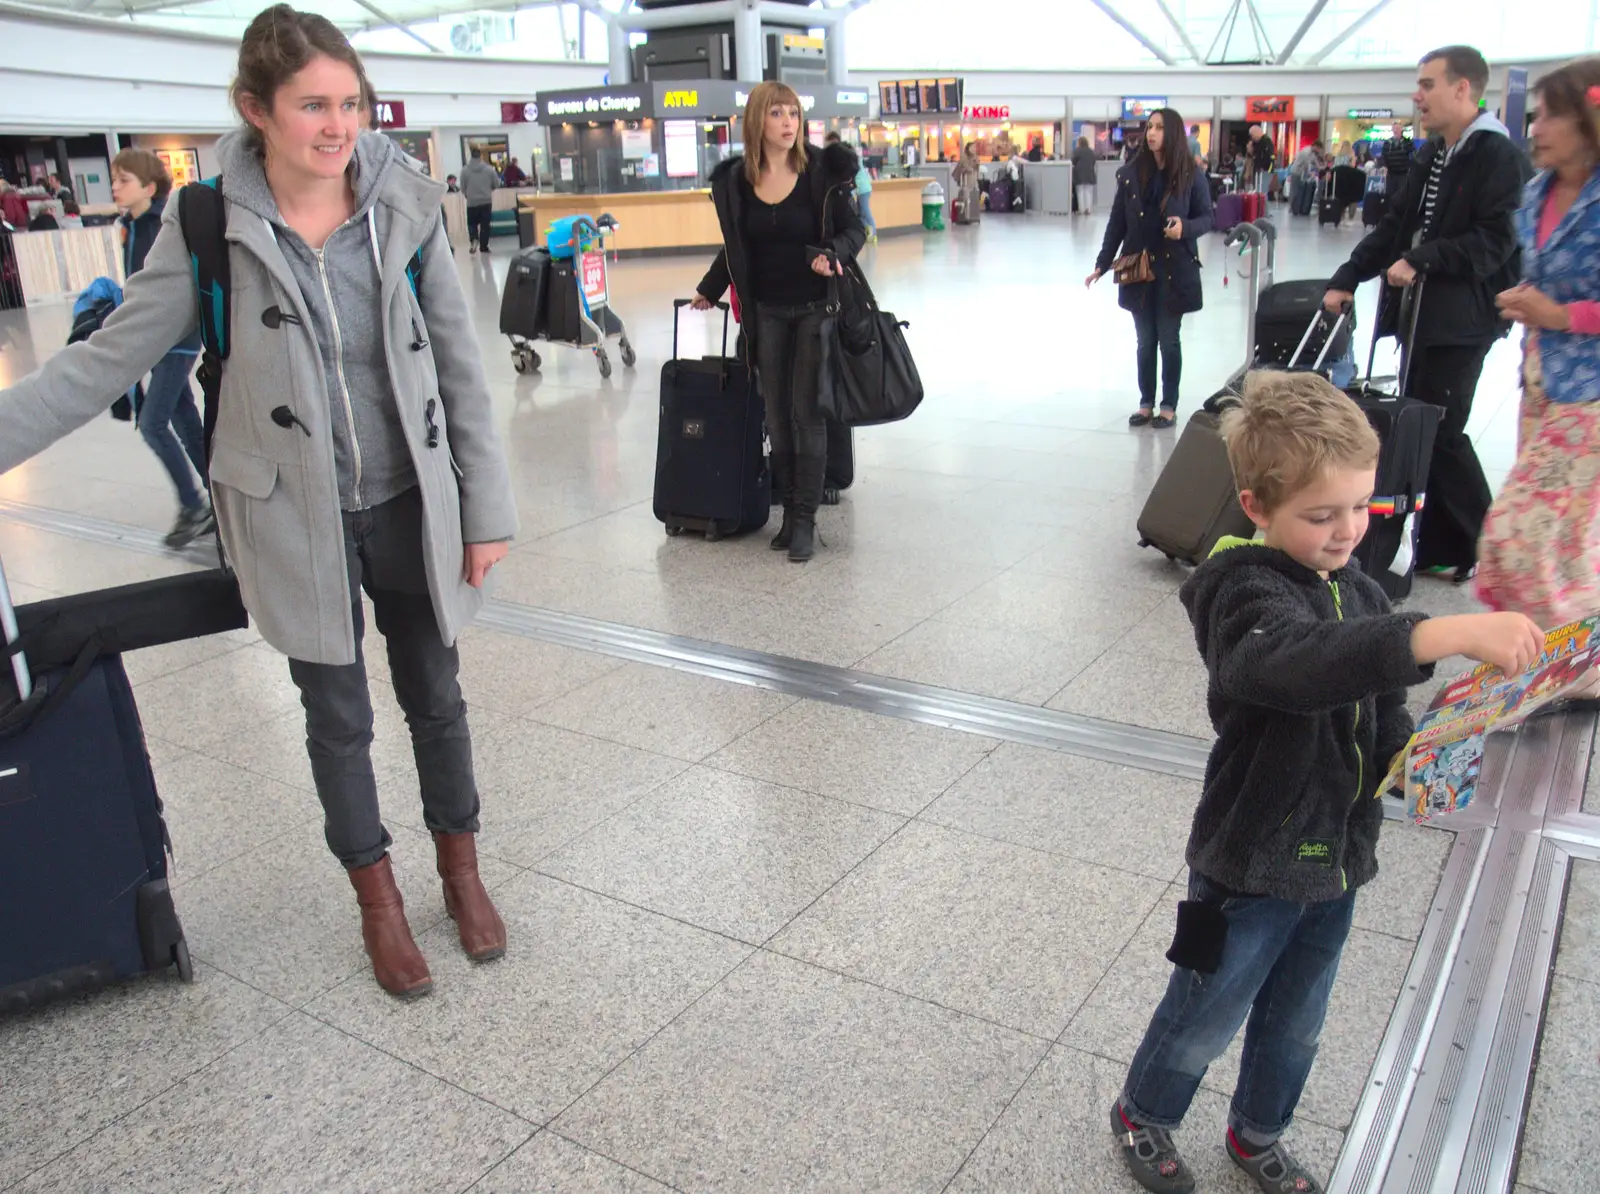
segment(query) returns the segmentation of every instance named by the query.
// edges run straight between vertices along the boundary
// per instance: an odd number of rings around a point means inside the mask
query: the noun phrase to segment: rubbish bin
[[[943,209],[945,201],[945,191],[938,181],[932,181],[922,191],[922,225],[925,230],[934,231],[944,231]]]

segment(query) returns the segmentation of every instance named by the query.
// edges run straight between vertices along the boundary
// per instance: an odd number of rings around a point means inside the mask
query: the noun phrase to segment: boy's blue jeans
[[[205,500],[200,488],[207,484],[207,464],[204,452],[202,419],[193,397],[190,380],[197,359],[194,353],[169,352],[154,366],[138,418],[138,428],[142,437],[163,465],[174,483],[183,510],[191,511],[203,507]]]
[[[1215,975],[1176,968],[1131,1065],[1121,1101],[1128,1119],[1148,1126],[1174,1128],[1181,1123],[1208,1067],[1224,1051],[1248,1016],[1240,1070],[1228,1121],[1241,1142],[1254,1149],[1272,1144],[1289,1125],[1315,1058],[1329,998],[1352,919],[1355,891],[1329,902],[1302,904],[1269,897],[1232,895],[1191,870],[1188,899],[1219,906],[1227,925],[1221,963]]]

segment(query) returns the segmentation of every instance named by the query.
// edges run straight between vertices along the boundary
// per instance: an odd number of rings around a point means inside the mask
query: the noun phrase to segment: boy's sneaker
[[[1157,1194],[1192,1194],[1196,1185],[1194,1176],[1179,1154],[1169,1131],[1160,1127],[1131,1126],[1125,1117],[1119,1100],[1111,1109],[1110,1121],[1131,1176],[1144,1188]]]
[[[1243,1155],[1230,1129],[1225,1150],[1233,1163],[1251,1177],[1265,1194],[1323,1194],[1323,1188],[1299,1162],[1295,1160],[1279,1140],[1261,1152],[1249,1156]]]
[[[214,514],[209,504],[203,504],[197,508],[181,510],[173,527],[164,540],[167,547],[174,549],[181,549],[202,535],[213,532],[216,527]]]

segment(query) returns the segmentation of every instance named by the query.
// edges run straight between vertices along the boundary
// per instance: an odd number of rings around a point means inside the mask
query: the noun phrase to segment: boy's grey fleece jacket
[[[427,581],[443,639],[451,643],[478,610],[483,595],[463,581],[464,544],[505,540],[516,534],[517,518],[505,454],[495,427],[480,351],[440,215],[444,186],[424,176],[385,136],[368,132],[358,142],[355,160],[357,215],[325,244],[321,261],[283,224],[256,156],[234,135],[220,143],[232,283],[230,354],[223,373],[210,471],[219,532],[262,637],[293,659],[338,666],[356,661],[341,511],[379,503],[416,484],[423,500]],[[128,282],[125,301],[90,339],[67,348],[0,396],[0,472],[9,470],[103,411],[197,325],[195,281],[173,200],[143,269]],[[406,280],[406,268],[420,246],[423,260],[416,296]],[[287,406],[301,425],[279,426],[271,413]],[[263,316],[272,307],[291,317],[270,328]],[[429,424],[438,427],[437,447],[428,447]]]
[[[1380,587],[1353,565],[1324,578],[1277,549],[1241,542],[1217,552],[1192,574],[1180,591],[1208,669],[1208,709],[1217,734],[1187,849],[1189,867],[1234,891],[1300,902],[1327,901],[1371,880],[1377,873],[1376,846],[1383,815],[1376,791],[1393,757],[1409,740],[1414,725],[1405,704],[1406,688],[1431,678],[1433,668],[1416,664],[1410,639],[1423,614],[1394,613]]]

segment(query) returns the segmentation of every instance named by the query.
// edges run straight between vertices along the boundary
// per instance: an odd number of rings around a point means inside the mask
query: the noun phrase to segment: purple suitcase
[[[1235,191],[1219,196],[1215,206],[1215,230],[1225,233],[1243,221],[1243,205],[1241,195]]]

